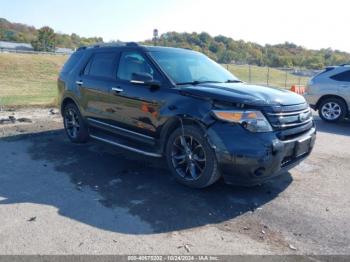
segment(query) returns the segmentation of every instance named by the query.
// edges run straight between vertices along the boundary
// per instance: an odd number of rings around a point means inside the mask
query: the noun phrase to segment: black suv
[[[142,154],[153,157],[165,157],[172,173],[178,181],[192,187],[202,188],[211,185],[222,176],[229,183],[243,185],[254,185],[259,184],[293,167],[310,154],[314,144],[316,131],[310,108],[302,96],[285,90],[245,84],[219,65],[202,54],[189,50],[173,48],[140,46],[136,42],[117,45],[104,45],[80,48],[73,54],[63,68],[58,80],[59,98],[66,132],[71,142],[82,143],[91,138]]]

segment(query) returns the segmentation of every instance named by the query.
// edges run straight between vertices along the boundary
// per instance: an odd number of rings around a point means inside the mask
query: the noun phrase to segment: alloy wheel
[[[171,155],[172,163],[176,171],[179,175],[187,180],[196,180],[200,178],[203,173],[206,166],[206,158],[205,151],[202,145],[194,137],[187,135],[183,135],[176,138],[173,143],[172,148]]]
[[[68,108],[65,112],[65,116],[64,120],[65,122],[66,130],[68,134],[71,138],[76,139],[78,136],[80,128],[79,120],[79,116],[75,110],[71,108]]]
[[[323,105],[321,109],[322,115],[323,115],[325,119],[333,121],[339,118],[340,117],[342,112],[341,109],[340,105],[334,102],[328,102]]]

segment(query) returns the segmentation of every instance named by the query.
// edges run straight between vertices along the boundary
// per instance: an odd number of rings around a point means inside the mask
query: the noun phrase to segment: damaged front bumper
[[[208,138],[216,153],[220,171],[227,183],[237,185],[252,186],[264,183],[268,180],[282,174],[297,165],[311,153],[315,142],[316,134],[315,126],[306,132],[299,136],[289,140],[280,140],[277,136],[275,132],[259,133],[253,133],[246,130],[240,126],[221,122],[217,122],[207,130]]]

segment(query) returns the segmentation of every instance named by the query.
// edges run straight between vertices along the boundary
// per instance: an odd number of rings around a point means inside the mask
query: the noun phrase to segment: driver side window
[[[131,81],[134,73],[145,73],[149,74],[154,78],[152,79],[157,79],[157,76],[155,71],[151,66],[140,53],[133,51],[129,51],[127,52],[123,52],[121,55],[119,63],[117,75],[118,79],[129,81]]]

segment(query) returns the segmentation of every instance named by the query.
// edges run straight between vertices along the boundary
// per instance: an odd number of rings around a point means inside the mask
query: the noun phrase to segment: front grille
[[[291,139],[309,131],[313,126],[313,119],[311,109],[306,103],[304,104],[288,106],[281,106],[274,109],[270,111],[264,112],[267,118],[271,125],[277,133],[277,136],[282,140],[286,140]]]

